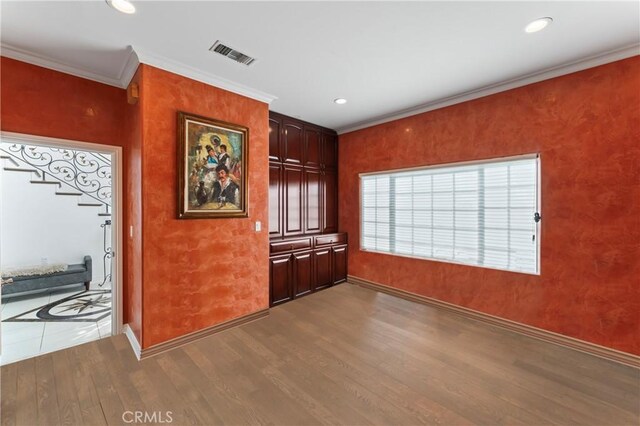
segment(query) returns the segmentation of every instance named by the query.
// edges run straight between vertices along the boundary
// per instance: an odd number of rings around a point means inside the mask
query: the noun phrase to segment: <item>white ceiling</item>
[[[491,93],[640,53],[640,2],[236,2],[134,1],[138,13],[128,16],[114,11],[103,1],[59,2],[1,1],[1,28],[2,54],[116,85],[126,85],[130,76],[131,45],[142,62],[225,87],[271,103],[272,110],[338,130],[342,132]],[[249,68],[207,50],[217,40],[258,59]],[[526,34],[522,28],[532,20],[546,15],[555,19],[552,25],[540,33]],[[341,96],[349,100],[346,105],[335,105],[333,99]]]

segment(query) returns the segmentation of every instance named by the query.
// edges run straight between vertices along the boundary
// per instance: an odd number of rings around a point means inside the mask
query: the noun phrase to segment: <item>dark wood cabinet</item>
[[[283,170],[283,181],[282,179],[284,197],[283,202],[284,224],[284,229],[283,236],[299,235],[303,233],[303,172],[301,168],[284,165]]]
[[[273,306],[290,300],[293,298],[291,273],[292,265],[292,258],[291,254],[275,256],[270,257],[270,305]]]
[[[338,157],[337,136],[335,131],[279,114],[271,112],[269,118],[269,213],[271,306],[279,304],[346,280],[347,269],[346,234],[338,234]]]
[[[336,284],[347,281],[347,245],[342,246],[336,246],[332,247],[332,253],[333,275],[333,283]]]
[[[284,130],[282,137],[283,162],[287,164],[294,164],[301,165],[303,158],[303,128],[301,123],[286,118],[282,121]]]
[[[312,251],[305,251],[307,252],[294,253],[292,254],[293,262],[293,274],[294,294],[295,298],[304,295],[313,291],[313,283],[314,283],[312,255]]]
[[[269,161],[282,161],[280,139],[281,141],[282,124],[282,120],[269,117]]]
[[[269,234],[272,238],[311,234],[334,233],[338,231],[337,136],[334,131],[272,112],[269,118],[270,202],[270,216]]]
[[[332,170],[326,170],[322,172],[322,180],[321,184],[322,190],[323,205],[322,214],[322,233],[332,233],[338,231],[338,191],[337,172]]]
[[[326,248],[322,249],[314,250],[315,278],[315,290],[318,290],[333,284],[332,264],[331,259],[332,255],[331,248]]]
[[[304,174],[305,194],[304,199],[305,203],[304,210],[304,230],[305,234],[321,233],[321,224],[323,211],[322,206],[322,202],[321,171],[314,169],[305,169]]]
[[[337,149],[338,149],[337,142],[337,136],[333,134],[327,133],[326,132],[322,134],[322,163],[324,168],[337,169],[337,160],[338,156]]]
[[[313,128],[305,128],[304,162],[304,166],[308,167],[312,167],[319,168],[321,163],[321,139],[323,135],[319,129]]]
[[[345,281],[347,276],[347,234],[343,233],[323,234],[310,237],[301,237],[271,240],[270,245],[270,304],[273,306]]]
[[[282,206],[282,165],[270,163],[269,166],[269,236],[280,236],[283,234],[282,227],[282,215],[283,211]]]

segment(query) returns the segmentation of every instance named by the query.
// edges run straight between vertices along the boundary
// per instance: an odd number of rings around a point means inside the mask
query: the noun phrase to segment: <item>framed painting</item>
[[[247,147],[249,132],[247,127],[182,112],[178,112],[178,218],[184,219],[201,218],[215,218],[248,217],[248,196],[247,179],[248,151]]]

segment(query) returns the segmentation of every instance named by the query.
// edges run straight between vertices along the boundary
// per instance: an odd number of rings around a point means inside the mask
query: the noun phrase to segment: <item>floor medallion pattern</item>
[[[72,322],[95,322],[107,317],[111,314],[111,301],[112,299],[110,290],[91,290],[82,292],[73,295],[25,312],[3,320],[3,322],[49,322],[53,321]]]

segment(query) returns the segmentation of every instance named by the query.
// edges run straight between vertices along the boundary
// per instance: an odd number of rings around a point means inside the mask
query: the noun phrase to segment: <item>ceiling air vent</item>
[[[243,64],[248,66],[252,64],[256,59],[240,52],[234,49],[223,44],[218,40],[209,50],[213,52],[218,53],[235,61]]]

